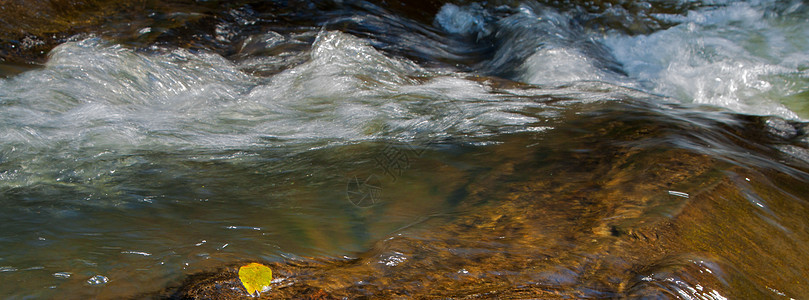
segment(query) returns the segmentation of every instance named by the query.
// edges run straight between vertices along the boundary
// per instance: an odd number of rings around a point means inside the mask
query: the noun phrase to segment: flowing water
[[[37,3],[21,14],[12,1],[4,7],[0,71],[0,295],[4,298],[128,298],[207,295],[246,296],[233,279],[233,264],[256,260],[272,265],[277,280],[264,297],[348,297],[617,298],[654,297],[691,299],[762,298],[802,298],[809,293],[809,70],[809,4],[804,1],[684,1],[638,1],[366,2],[340,1],[134,2],[120,7],[103,1],[64,4],[78,21],[68,21],[47,3]],[[49,20],[32,30],[37,9]]]

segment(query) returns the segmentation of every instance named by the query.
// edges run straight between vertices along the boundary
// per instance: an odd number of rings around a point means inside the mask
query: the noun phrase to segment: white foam
[[[129,149],[239,149],[247,147],[305,142],[330,143],[382,138],[410,139],[418,135],[442,134],[449,130],[475,136],[482,126],[506,125],[517,126],[529,123],[532,119],[499,112],[539,106],[536,102],[507,93],[497,92],[483,83],[466,79],[464,74],[434,73],[404,59],[387,57],[363,40],[341,32],[320,32],[312,46],[309,60],[268,78],[249,75],[233,63],[216,54],[196,53],[181,49],[152,53],[138,52],[94,38],[61,45],[54,49],[45,68],[24,73],[12,78],[0,80],[0,138],[7,149],[15,148],[16,153],[54,149],[77,155],[85,148],[103,148],[118,151]]]
[[[756,4],[736,2],[689,12],[680,25],[648,35],[629,36],[615,32],[602,39],[611,48],[613,54],[623,65],[626,72],[649,91],[669,96],[682,101],[723,107],[744,113],[763,115],[775,115],[792,119],[809,118],[809,112],[798,109],[800,115],[783,104],[787,98],[809,89],[809,74],[805,70],[809,63],[809,30],[804,18],[789,18],[766,13],[777,3],[764,2]]]
[[[514,13],[497,21],[495,33],[491,35],[497,39],[497,48],[492,58],[482,64],[483,71],[503,75],[512,79],[538,85],[555,85],[583,81],[605,81],[629,85],[614,71],[618,66],[603,46],[593,41],[587,33],[569,16],[536,4],[527,3],[520,6]]]
[[[557,84],[588,80],[601,80],[606,77],[601,71],[590,63],[590,59],[585,55],[581,54],[576,48],[552,48],[540,49],[528,58],[522,66],[523,71],[520,79],[525,82],[537,84]]]
[[[435,23],[441,28],[450,33],[454,34],[467,35],[486,31],[484,10],[479,5],[475,4],[468,6],[460,7],[451,3],[447,3],[442,6],[435,18]]]

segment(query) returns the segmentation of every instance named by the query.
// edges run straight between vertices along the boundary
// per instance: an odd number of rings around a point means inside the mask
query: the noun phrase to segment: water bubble
[[[379,260],[378,263],[383,264],[390,267],[394,267],[407,260],[407,256],[406,258],[403,253],[397,251],[392,255],[387,257],[383,257],[383,259]]]
[[[90,285],[95,285],[93,286],[102,285],[106,283],[109,282],[109,278],[105,276],[101,275],[96,275],[85,281]]]

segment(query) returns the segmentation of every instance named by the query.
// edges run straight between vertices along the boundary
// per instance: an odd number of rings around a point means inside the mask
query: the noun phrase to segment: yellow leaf
[[[250,295],[252,295],[256,292],[260,293],[263,289],[271,284],[272,278],[272,272],[270,268],[258,263],[250,263],[250,264],[240,267],[239,272],[239,278],[245,288]]]

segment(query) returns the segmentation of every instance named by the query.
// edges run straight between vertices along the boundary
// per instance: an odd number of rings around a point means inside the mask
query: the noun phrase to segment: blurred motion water
[[[805,121],[809,116],[809,28],[805,1],[504,1],[484,2],[246,1],[90,2],[54,1],[24,7],[13,1],[0,7],[0,220],[0,294],[5,298],[129,298],[203,295],[180,286],[188,275],[255,260],[272,264],[278,280],[266,297],[288,298],[318,292],[330,297],[679,298],[799,298],[809,293],[809,223],[809,140]],[[247,296],[244,292],[218,281],[220,296]]]

